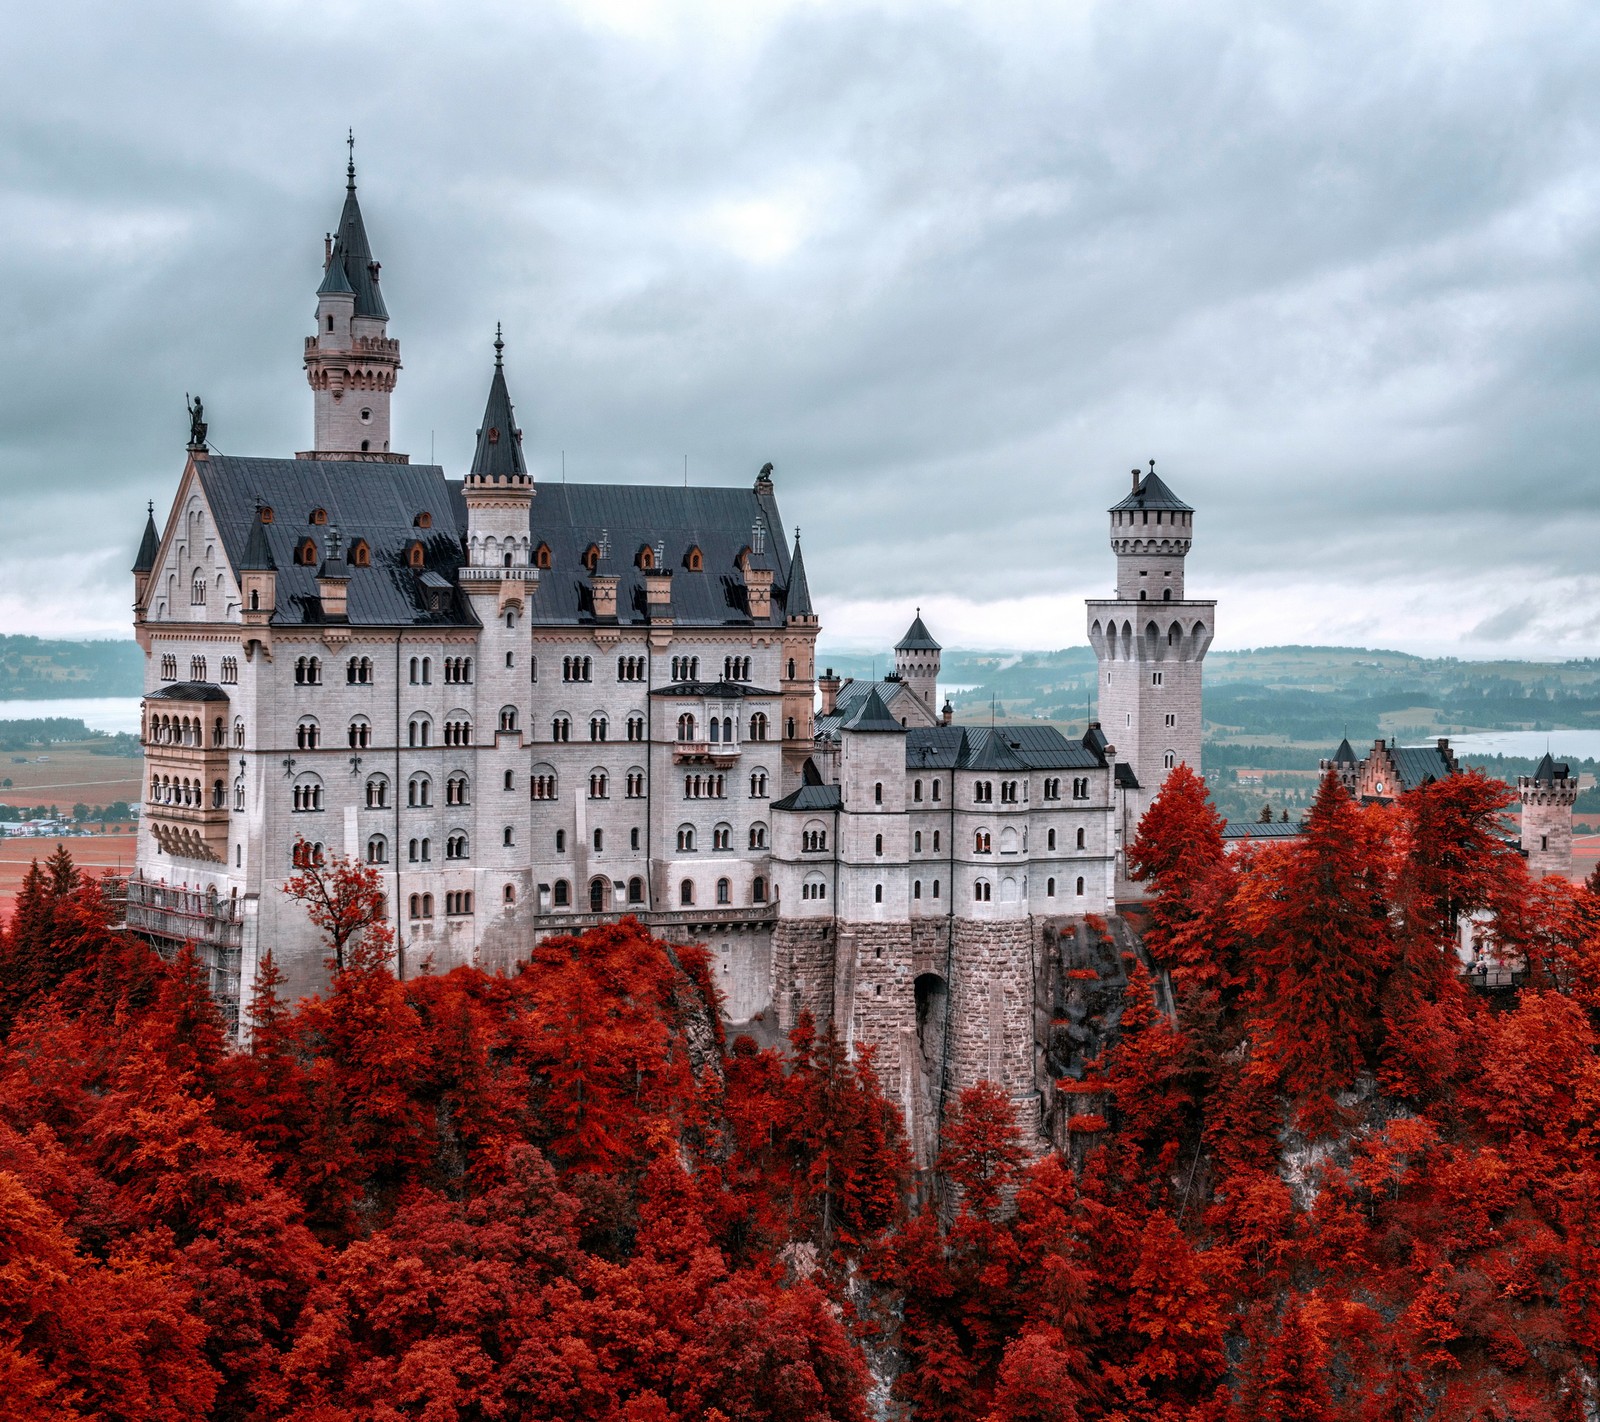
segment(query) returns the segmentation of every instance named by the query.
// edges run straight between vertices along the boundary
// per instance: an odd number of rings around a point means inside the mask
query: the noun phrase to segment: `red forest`
[[[1361,807],[1326,780],[1301,838],[1227,856],[1201,781],[1180,767],[1147,817],[1131,859],[1152,890],[1113,1041],[1066,1090],[1091,1101],[1066,1158],[1023,1136],[1002,1094],[981,1083],[949,1100],[937,1181],[914,1180],[896,1108],[881,1093],[871,1061],[803,1020],[783,1054],[723,1038],[706,952],[653,938],[633,920],[541,944],[515,977],[466,970],[397,982],[364,868],[340,862],[296,888],[329,938],[331,985],[324,996],[288,1004],[269,957],[255,985],[248,1050],[230,1050],[193,953],[167,961],[112,926],[101,885],[82,880],[63,851],[32,872],[0,944],[0,1415],[52,1419],[618,1419],[1124,1419],[1286,1422],[1592,1418],[1600,1404],[1600,892],[1528,876],[1499,835],[1505,788],[1473,773],[1419,789],[1392,806]],[[1515,992],[1473,993],[1457,974],[1453,944],[1466,917],[1527,975]]]

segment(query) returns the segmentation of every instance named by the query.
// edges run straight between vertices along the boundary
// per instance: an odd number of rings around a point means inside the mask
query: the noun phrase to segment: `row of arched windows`
[[[684,787],[684,798],[726,798],[725,774],[694,774],[685,776]]]

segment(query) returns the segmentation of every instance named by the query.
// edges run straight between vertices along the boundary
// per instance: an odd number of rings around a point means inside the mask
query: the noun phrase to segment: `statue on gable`
[[[199,395],[191,399],[186,392],[186,405],[189,414],[190,428],[188,446],[189,450],[202,450],[206,448],[208,427],[204,417],[203,403]]]

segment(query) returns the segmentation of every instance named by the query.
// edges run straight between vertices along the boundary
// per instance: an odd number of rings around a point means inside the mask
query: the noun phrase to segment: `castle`
[[[136,634],[147,660],[142,711],[146,796],[128,923],[159,940],[196,942],[232,1023],[269,948],[294,995],[325,985],[325,942],[281,886],[299,866],[354,855],[381,872],[402,977],[467,963],[510,970],[538,939],[631,913],[666,936],[708,943],[731,1018],[788,1028],[805,1009],[856,1046],[870,1043],[925,1155],[944,1094],[983,1076],[998,1081],[1035,1123],[1044,1086],[1035,1045],[1042,956],[1054,932],[1115,908],[1127,842],[1172,767],[1199,763],[1201,666],[1214,632],[1214,603],[1187,598],[1183,576],[1194,514],[1150,468],[1109,512],[1116,596],[1088,603],[1088,636],[1098,656],[1101,720],[1078,742],[1040,725],[957,726],[938,700],[940,648],[918,613],[881,682],[847,682],[814,666],[819,627],[799,543],[784,528],[770,464],[744,489],[536,482],[529,469],[498,334],[472,463],[459,480],[392,449],[391,402],[402,369],[350,166],[339,229],[327,246],[303,363],[313,398],[312,448],[286,458],[215,454],[197,406],[185,464],[165,523],[149,518],[134,569]]]

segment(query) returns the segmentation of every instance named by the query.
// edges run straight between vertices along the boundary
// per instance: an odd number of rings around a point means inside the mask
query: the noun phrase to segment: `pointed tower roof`
[[[137,574],[152,572],[159,547],[159,536],[153,518],[153,501],[147,505],[147,522],[132,571]]]
[[[239,571],[276,571],[276,566],[272,557],[266,531],[260,505],[239,565]]]
[[[896,645],[895,650],[942,651],[940,644],[932,637],[921,618],[919,608],[913,622],[904,636]]]
[[[350,138],[350,158],[347,169],[347,189],[330,267],[336,262],[342,267],[344,277],[355,297],[355,315],[387,320],[388,314],[378,285],[378,265],[373,258],[356,192],[352,134]],[[327,289],[329,277],[325,277],[322,289]]]
[[[1342,739],[1331,759],[1334,764],[1342,765],[1346,764],[1353,765],[1358,763],[1358,759],[1347,738]]]
[[[785,610],[788,617],[808,617],[815,616],[804,565],[799,536],[797,528],[786,594]]]
[[[1547,751],[1535,770],[1532,778],[1535,782],[1553,785],[1559,779],[1566,779],[1570,777],[1570,768],[1567,764],[1554,762],[1552,754]]]
[[[1151,460],[1149,473],[1134,472],[1136,482],[1133,491],[1121,501],[1111,507],[1111,512],[1130,510],[1164,510],[1193,513],[1193,509],[1176,496],[1156,474]]]
[[[851,718],[844,723],[841,729],[856,732],[890,732],[904,734],[907,730],[890,713],[879,694],[878,687],[874,685]]]
[[[354,291],[346,275],[341,249],[337,241],[331,252],[323,280],[317,291],[317,295],[353,295]]]
[[[497,323],[495,343],[495,365],[482,423],[477,433],[477,443],[469,478],[501,478],[527,475],[527,467],[522,453],[521,440],[503,371],[503,340]]]

